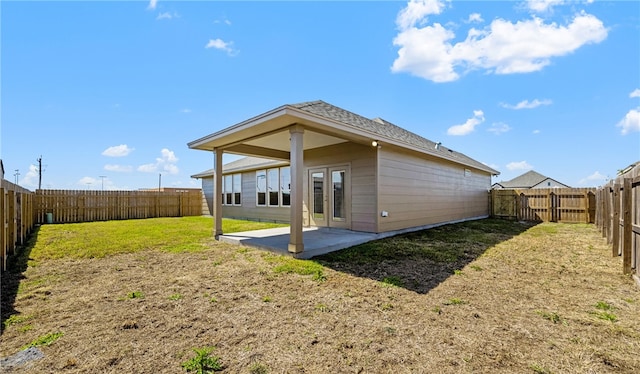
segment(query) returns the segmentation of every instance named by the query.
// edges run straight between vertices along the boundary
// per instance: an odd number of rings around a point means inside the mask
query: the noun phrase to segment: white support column
[[[218,240],[219,236],[223,234],[222,227],[222,203],[223,199],[222,192],[222,165],[223,151],[220,149],[214,149],[214,183],[213,200],[214,228],[213,233],[216,240]]]
[[[299,253],[304,251],[303,234],[303,221],[302,217],[303,209],[303,164],[304,160],[303,155],[303,138],[304,130],[302,126],[298,125],[294,125],[289,128],[290,134],[290,159],[291,181],[291,195],[290,218],[290,240],[288,246],[288,251],[292,253]]]

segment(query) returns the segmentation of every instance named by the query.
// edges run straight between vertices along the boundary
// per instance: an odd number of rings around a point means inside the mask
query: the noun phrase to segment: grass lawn
[[[72,372],[183,373],[200,365],[230,373],[534,373],[634,373],[640,366],[640,289],[621,272],[621,258],[610,258],[610,248],[593,225],[544,224],[532,225],[490,219],[450,225],[373,242],[309,260],[298,260],[262,251],[217,242],[211,239],[211,218],[184,218],[42,226],[17,260],[15,270],[2,274],[2,334],[0,338],[0,357],[7,357],[28,346],[38,346],[46,355],[24,371],[29,373]],[[248,223],[225,221],[224,232],[243,230]]]

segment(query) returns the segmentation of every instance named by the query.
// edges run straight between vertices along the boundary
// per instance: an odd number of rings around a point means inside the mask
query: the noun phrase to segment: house
[[[497,189],[521,189],[544,188],[570,188],[569,186],[531,170],[513,179],[506,181],[497,182],[492,185],[492,188]]]
[[[489,193],[492,175],[498,175],[497,171],[461,153],[419,136],[380,118],[369,119],[322,101],[284,105],[188,143],[189,148],[214,153],[214,171],[201,173],[204,191],[211,195],[216,238],[222,235],[222,216],[282,221],[290,223],[288,251],[298,253],[303,251],[303,226],[328,227],[375,233],[417,229],[436,224],[489,217]],[[224,153],[252,156],[227,164],[223,169],[222,158]]]

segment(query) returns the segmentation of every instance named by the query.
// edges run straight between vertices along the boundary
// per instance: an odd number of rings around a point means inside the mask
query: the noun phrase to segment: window
[[[223,177],[224,179],[224,196],[223,203],[226,205],[232,205],[232,194],[233,190],[232,175],[227,175]]]
[[[280,170],[280,182],[281,196],[282,206],[290,206],[291,204],[290,200],[291,196],[291,178],[290,167],[281,167]]]
[[[241,205],[241,185],[242,187],[241,178],[241,174],[234,174],[233,177],[233,195],[234,199],[233,204],[236,205]]]
[[[256,171],[256,193],[257,195],[256,206],[278,206],[287,207],[291,205],[291,176],[290,167],[286,167],[269,169]]]
[[[279,206],[279,169],[268,169],[267,174],[268,203],[269,206]]]
[[[266,206],[266,197],[267,187],[266,170],[261,170],[256,172],[256,179],[257,201],[257,206]]]
[[[233,205],[241,205],[241,190],[242,186],[241,179],[241,174],[232,174],[223,176],[222,200],[222,204],[230,206]]]

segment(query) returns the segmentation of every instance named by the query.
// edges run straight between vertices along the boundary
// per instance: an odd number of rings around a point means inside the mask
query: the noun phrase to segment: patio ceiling
[[[188,144],[191,149],[207,150],[220,149],[227,153],[247,155],[276,159],[289,160],[290,156],[290,138],[289,127],[293,125],[300,125],[304,127],[303,149],[306,150],[338,144],[350,141],[365,144],[369,144],[374,137],[365,133],[359,133],[341,123],[295,109],[288,106],[284,106],[222,130]]]

